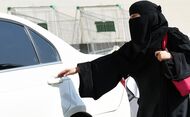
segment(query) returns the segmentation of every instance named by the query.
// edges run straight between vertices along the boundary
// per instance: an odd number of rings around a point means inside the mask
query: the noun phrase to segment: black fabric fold
[[[85,63],[81,63],[76,66],[80,68],[79,77],[83,77],[81,78],[80,78],[79,93],[81,97],[94,97],[93,81],[92,76],[91,63],[87,62]]]

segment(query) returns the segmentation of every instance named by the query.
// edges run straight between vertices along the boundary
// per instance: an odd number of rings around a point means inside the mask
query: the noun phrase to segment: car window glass
[[[37,33],[31,30],[30,29],[30,33],[35,44],[36,49],[41,63],[45,63],[52,62],[60,61],[60,58],[58,53],[54,46],[46,39]]]
[[[37,64],[39,63],[37,57],[30,39],[25,30],[23,26],[11,22],[5,21],[0,21],[0,69],[6,69],[16,67],[32,65]]]

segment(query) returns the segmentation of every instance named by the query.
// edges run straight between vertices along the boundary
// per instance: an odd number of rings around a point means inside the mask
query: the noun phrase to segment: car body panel
[[[37,117],[41,116],[46,117],[62,117],[62,114],[59,91],[57,88],[48,86],[47,81],[49,77],[54,77],[55,72],[57,68],[57,65],[51,65],[51,67],[47,66],[39,67],[35,67],[23,69],[21,69],[9,71],[8,70],[0,73],[0,107],[1,111],[0,112],[0,116],[5,117],[17,116],[22,117]]]

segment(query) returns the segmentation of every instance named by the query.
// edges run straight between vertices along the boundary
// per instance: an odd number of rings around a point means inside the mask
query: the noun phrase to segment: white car
[[[64,117],[64,111],[62,108],[63,101],[60,95],[60,87],[51,85],[48,84],[48,80],[53,78],[62,70],[69,67],[74,67],[77,63],[92,60],[98,57],[98,55],[94,55],[84,54],[75,49],[61,39],[39,26],[27,20],[20,18],[19,17],[1,13],[0,16],[0,117]],[[98,100],[94,100],[91,98],[80,98],[84,103],[86,107],[86,111],[94,117],[130,117],[130,106],[127,94],[125,89],[120,82],[114,89],[104,95]],[[72,81],[77,92],[78,92],[79,82],[78,75],[69,76]],[[70,109],[68,106],[68,110]]]

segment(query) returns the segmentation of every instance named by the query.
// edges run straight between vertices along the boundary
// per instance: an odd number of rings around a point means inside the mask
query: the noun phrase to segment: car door
[[[63,117],[61,106],[61,102],[60,98],[59,89],[56,87],[48,86],[47,82],[49,78],[55,77],[54,75],[58,72],[61,65],[59,55],[53,45],[46,40],[36,32],[33,30],[31,30],[21,24],[14,22],[8,20],[0,19],[0,116],[3,117],[14,117],[12,116],[19,117]]]

